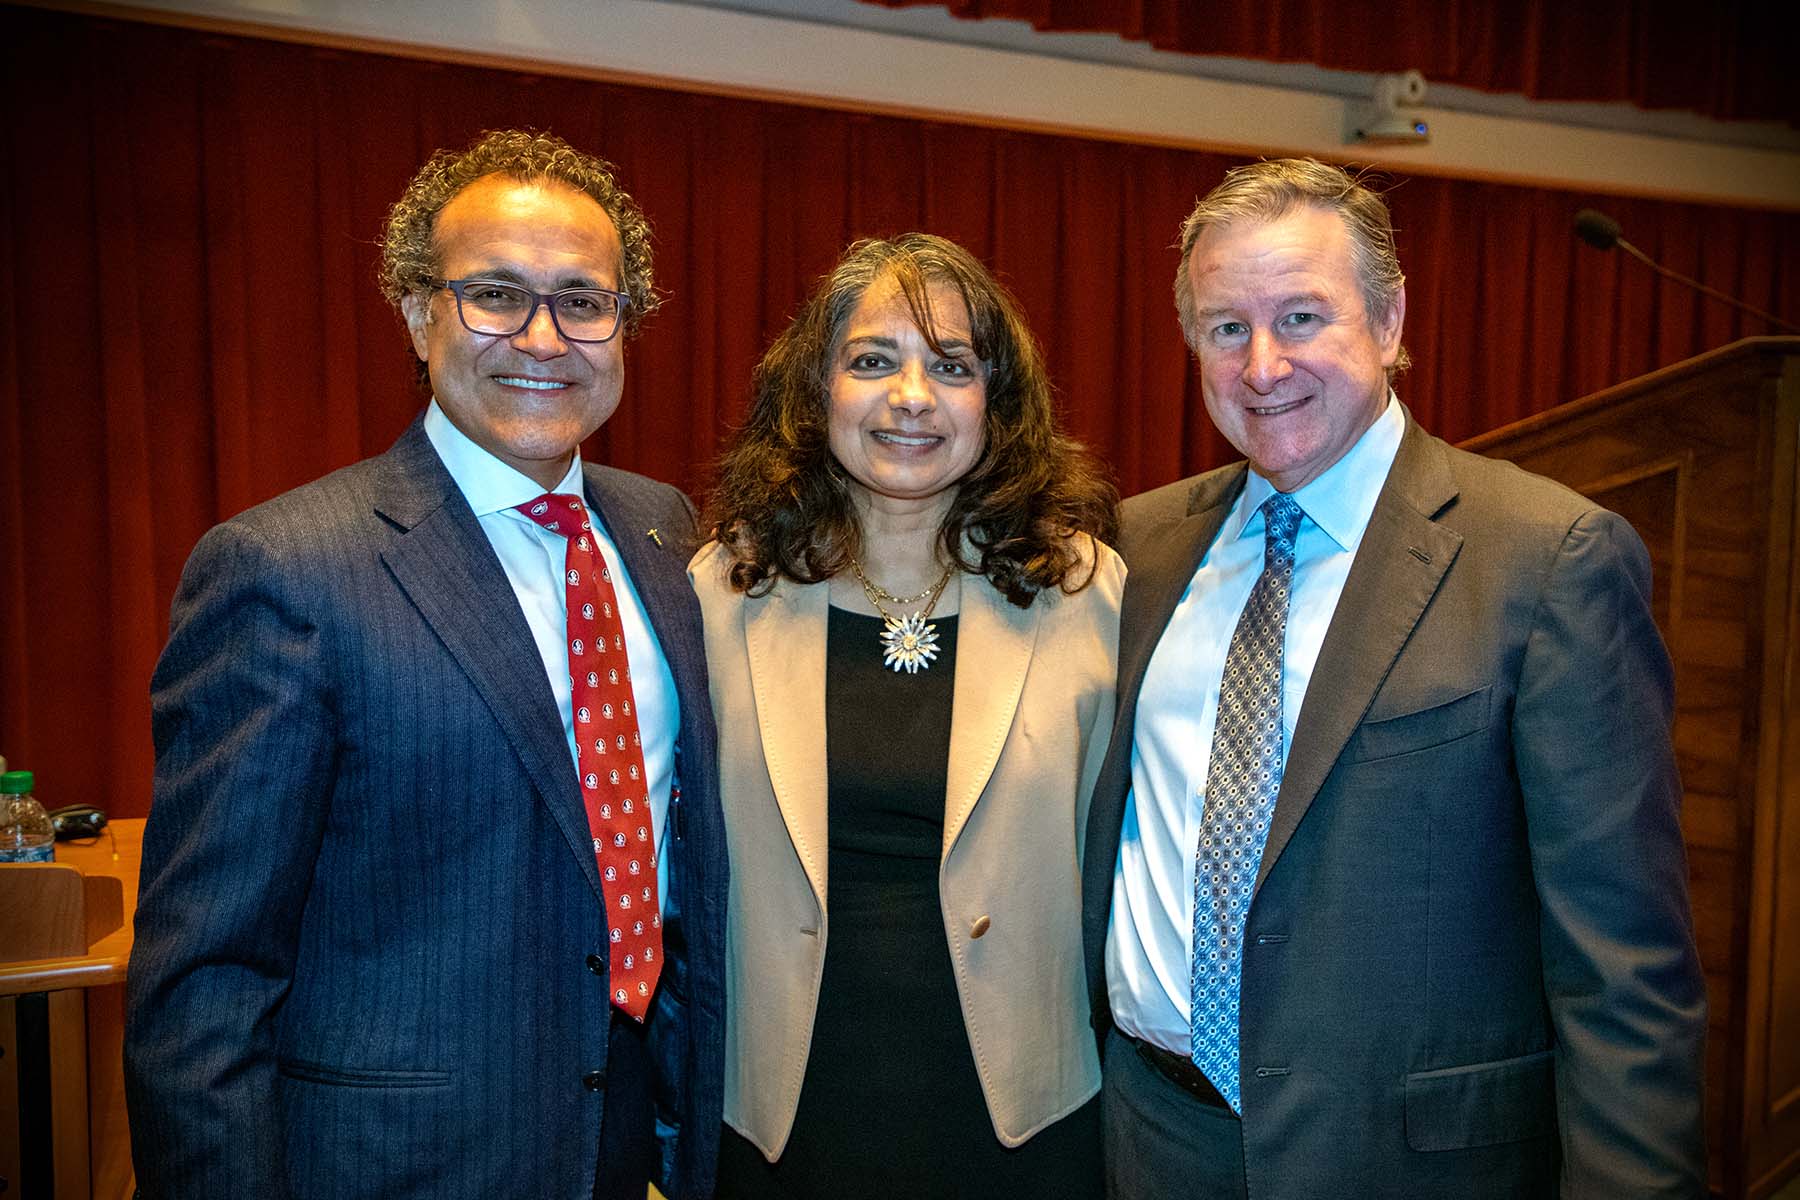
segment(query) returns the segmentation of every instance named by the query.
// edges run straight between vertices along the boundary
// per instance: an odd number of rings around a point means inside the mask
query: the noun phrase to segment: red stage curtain
[[[1800,125],[1800,87],[1795,86],[1794,48],[1800,44],[1800,8],[1751,0],[1721,0],[1705,6],[1636,0],[1397,0],[1263,0],[1256,4],[1197,3],[1193,0],[863,0],[883,7],[943,7],[960,18],[1017,18],[1044,32],[1112,33],[1168,51],[1317,65],[1342,70],[1385,73],[1417,68],[1431,81],[1546,100],[1630,102],[1647,109],[1681,109],[1723,119],[1779,120]]]
[[[385,210],[429,152],[502,124],[548,127],[611,158],[657,228],[658,280],[670,302],[629,348],[624,408],[585,448],[590,456],[699,489],[721,436],[742,410],[750,368],[810,285],[854,236],[927,228],[962,241],[1012,283],[1044,343],[1070,424],[1113,465],[1127,494],[1227,460],[1231,453],[1207,424],[1172,311],[1173,243],[1181,218],[1232,160],[1223,156],[730,99],[330,50],[29,10],[0,9],[0,94],[6,106],[0,261],[0,752],[41,773],[40,794],[53,803],[91,801],[128,815],[146,811],[150,760],[146,693],[179,570],[201,531],[231,513],[388,445],[422,405],[403,328],[375,290],[376,244]],[[1456,440],[1762,329],[1569,236],[1572,212],[1591,203],[1617,214],[1637,243],[1672,266],[1775,312],[1800,312],[1800,217],[1413,177],[1392,191],[1410,283],[1409,344],[1419,365],[1400,390],[1430,429]]]

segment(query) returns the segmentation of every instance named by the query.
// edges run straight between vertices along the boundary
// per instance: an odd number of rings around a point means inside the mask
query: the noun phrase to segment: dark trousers
[[[655,1134],[650,1058],[644,1026],[614,1010],[610,1024],[608,1057],[605,1077],[600,1147],[593,1194],[596,1200],[644,1200],[648,1184],[656,1176],[658,1152]]]
[[[1140,1054],[1136,1044],[1114,1030],[1108,1033],[1103,1064],[1102,1113],[1107,1193],[1111,1200],[1245,1200],[1246,1192],[1241,1123],[1229,1110],[1205,1103],[1160,1072]]]

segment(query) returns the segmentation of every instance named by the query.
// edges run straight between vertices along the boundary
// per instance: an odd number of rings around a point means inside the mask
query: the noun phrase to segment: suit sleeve
[[[1088,819],[1093,794],[1108,751],[1117,705],[1116,690],[1109,686],[1105,690],[1084,734],[1088,740],[1079,780],[1075,813],[1078,862],[1085,862]],[[1107,659],[1104,670],[1107,679],[1116,679],[1121,605],[1126,573],[1125,565],[1118,555],[1102,543],[1095,540],[1092,544],[1096,560],[1093,577],[1088,586],[1093,595],[1091,601],[1096,606]]]
[[[1672,669],[1650,610],[1650,566],[1642,543],[1624,520],[1601,510],[1589,510],[1568,530],[1549,573],[1524,653],[1514,715],[1514,748],[1539,895],[1544,984],[1556,1038],[1556,1097],[1563,1148],[1563,1195],[1571,1197],[1697,1197],[1706,1193],[1701,1107],[1706,998],[1692,932],[1679,810],[1681,794],[1670,735],[1673,703]]]
[[[276,1091],[275,1018],[293,974],[301,915],[321,838],[333,769],[332,713],[322,680],[322,635],[306,606],[320,584],[297,569],[281,570],[271,547],[240,525],[227,524],[204,537],[187,566],[173,606],[171,636],[152,682],[156,761],[152,809],[146,827],[135,944],[127,983],[126,1083],[138,1183],[144,1197],[191,1195],[280,1197],[286,1176]]]

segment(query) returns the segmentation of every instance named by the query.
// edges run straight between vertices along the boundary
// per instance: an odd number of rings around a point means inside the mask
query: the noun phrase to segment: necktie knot
[[[590,525],[580,498],[574,494],[546,493],[536,498],[516,506],[516,510],[547,530],[571,538],[589,529]]]
[[[1260,506],[1265,522],[1266,547],[1272,554],[1291,555],[1295,547],[1298,529],[1305,512],[1289,494],[1275,492]]]

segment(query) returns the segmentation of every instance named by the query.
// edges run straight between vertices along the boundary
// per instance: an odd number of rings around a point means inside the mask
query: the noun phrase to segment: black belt
[[[1164,1077],[1205,1104],[1229,1111],[1229,1106],[1217,1089],[1190,1058],[1165,1050],[1146,1041],[1132,1037],[1121,1032],[1121,1036],[1134,1045],[1139,1056]]]

